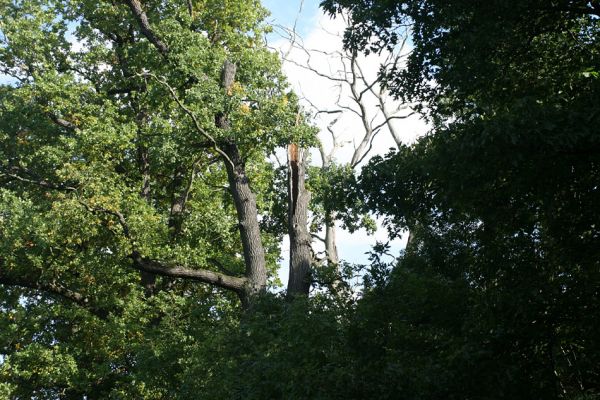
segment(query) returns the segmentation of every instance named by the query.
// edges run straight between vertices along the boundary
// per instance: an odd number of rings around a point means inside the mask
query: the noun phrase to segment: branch
[[[310,71],[318,76],[322,77],[331,81],[340,82],[346,82],[346,80],[342,78],[337,78],[323,73],[317,70],[309,64],[311,63],[310,56],[304,65],[304,63],[300,63],[290,59],[286,60],[288,62],[300,68]]]
[[[134,241],[131,235],[129,227],[123,214],[118,211],[112,210],[107,209],[102,207],[93,207],[89,205],[82,201],[79,201],[80,204],[89,211],[93,213],[98,213],[98,212],[107,214],[116,217],[123,230],[123,233],[128,240],[132,243],[132,246],[134,246]]]
[[[401,147],[402,141],[399,134],[391,122],[394,119],[405,119],[415,114],[414,110],[404,116],[397,116],[389,113],[386,106],[386,102],[384,100],[384,93],[387,89],[382,85],[380,85],[379,93],[374,90],[374,86],[369,86],[368,89],[378,101],[379,105],[378,106],[381,110],[385,119],[382,123],[374,127],[372,131],[376,131],[386,125],[388,128],[397,146]],[[395,112],[408,108],[410,108],[410,106],[406,104],[400,104]],[[364,83],[367,85],[367,83],[361,68],[360,64],[356,64],[357,68],[361,71],[361,75]],[[397,55],[393,61],[394,67],[398,62],[400,55]],[[405,37],[402,43],[400,51],[404,47],[407,39]],[[379,83],[379,80],[375,81]]]
[[[369,120],[368,111],[362,99],[362,93],[359,93],[358,88],[358,82],[357,82],[359,74],[356,70],[359,68],[357,60],[357,53],[353,52],[350,62],[350,66],[352,79],[350,83],[350,87],[352,95],[352,98],[359,108],[360,111],[359,115],[365,132],[360,144],[355,150],[351,160],[351,167],[355,167],[369,152],[372,146],[372,140],[374,136],[374,131]],[[364,151],[369,142],[371,145],[368,150]]]
[[[196,159],[192,164],[192,167],[189,179],[182,191],[177,194],[173,193],[173,195],[168,223],[172,238],[178,236],[181,231],[182,225],[182,218],[185,211],[188,200],[194,181],[194,179],[198,171],[198,167],[200,160]],[[182,181],[179,179],[175,179],[174,183],[177,187],[176,181]],[[177,188],[175,186],[174,192]]]
[[[192,0],[188,0],[186,1],[187,3],[188,13],[191,18],[194,18],[194,10]]]
[[[356,167],[356,165],[360,164],[369,153],[372,149],[374,140],[377,135],[381,130],[376,130],[378,131],[374,131],[373,135],[372,135],[369,143],[369,147],[358,160],[355,161],[357,162],[352,163],[351,166],[352,168]]]
[[[60,118],[52,114],[49,114],[49,118],[57,125],[64,128],[72,131],[78,128],[77,127],[77,126],[71,122],[67,121],[67,120]]]
[[[0,264],[0,284],[8,286],[16,286],[29,289],[46,292],[50,294],[58,296],[74,303],[101,319],[106,319],[108,315],[108,311],[100,309],[91,305],[89,298],[88,298],[80,293],[69,289],[55,282],[43,282],[38,279],[27,279],[23,277],[12,277],[7,274],[4,266]]]
[[[226,289],[238,292],[242,290],[247,282],[247,278],[240,278],[224,274],[202,269],[193,269],[180,266],[173,266],[161,261],[153,260],[143,256],[136,250],[135,241],[131,235],[129,227],[122,213],[98,207],[92,207],[82,202],[79,202],[88,210],[94,212],[102,212],[116,217],[122,227],[124,235],[130,242],[132,247],[132,251],[129,257],[133,260],[133,267],[138,270],[154,274],[168,277],[188,279],[211,284]]]
[[[140,253],[134,250],[130,256],[133,261],[133,265],[136,269],[152,273],[163,276],[188,279],[210,284],[232,291],[239,292],[243,289],[247,282],[246,278],[235,277],[224,274],[202,269],[193,269],[180,266],[174,266],[158,261],[149,259],[140,255]]]
[[[166,87],[171,95],[171,96],[182,110],[192,119],[194,126],[198,132],[210,141],[215,151],[231,164],[231,166],[234,167],[234,165],[232,161],[226,153],[219,148],[217,142],[212,135],[209,134],[206,130],[202,128],[195,114],[188,108],[184,105],[177,95],[175,91],[166,81],[162,80],[152,73],[147,72],[137,75],[150,77],[154,79],[159,83]]]
[[[373,130],[377,130],[383,127],[384,125],[389,124],[392,120],[399,119],[406,119],[416,114],[414,111],[413,111],[406,115],[396,115],[392,116],[384,115],[386,118],[385,120],[373,128]],[[385,115],[388,112],[384,112]],[[391,124],[390,123],[390,128],[391,128]]]
[[[157,49],[162,56],[167,57],[169,50],[168,46],[157,36],[153,30],[150,25],[146,14],[142,8],[142,6],[139,0],[126,0],[127,4],[133,13],[137,22],[140,26],[140,29],[143,34]]]
[[[285,54],[282,59],[286,59],[289,55],[293,48],[298,36],[296,31],[297,25],[300,15],[301,15],[304,4],[304,0],[301,0],[300,3],[298,12],[296,15],[293,26],[290,33],[291,37],[290,44],[290,46]]]
[[[32,184],[48,189],[57,190],[71,191],[75,191],[78,189],[75,187],[63,184],[55,184],[48,181],[44,179],[34,179],[26,178],[11,172],[3,172],[3,174],[13,180],[17,180],[21,182]],[[31,175],[28,171],[17,168],[10,168],[13,170],[18,170],[27,174]]]
[[[325,239],[314,233],[310,233],[311,237],[319,241],[324,243],[326,242]]]
[[[214,258],[209,258],[206,260],[213,264],[220,270],[225,274],[230,276],[234,276],[237,274],[227,268],[218,260]]]
[[[112,89],[108,89],[105,93],[110,96],[121,94],[129,94],[133,92],[144,92],[146,89],[144,85],[131,85],[133,86],[123,87],[117,87]]]

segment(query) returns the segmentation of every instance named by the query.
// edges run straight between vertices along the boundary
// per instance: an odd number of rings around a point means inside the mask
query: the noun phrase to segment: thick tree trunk
[[[288,230],[290,241],[290,259],[288,288],[287,293],[289,297],[300,295],[308,295],[310,287],[310,269],[312,257],[311,250],[311,238],[308,228],[308,218],[307,214],[310,195],[305,186],[305,158],[303,152],[294,144],[290,144],[288,151],[289,162],[288,177]]]
[[[226,162],[227,173],[231,191],[236,209],[243,249],[246,271],[247,284],[241,296],[243,302],[248,302],[249,298],[265,290],[267,277],[265,255],[259,228],[257,204],[255,196],[250,187],[249,180],[245,172],[244,163],[235,144],[227,144],[221,149],[228,155],[230,162]]]
[[[260,232],[258,217],[258,210],[255,196],[251,189],[249,179],[245,170],[245,164],[235,143],[228,141],[221,145],[221,149],[226,157],[225,162],[230,188],[236,208],[246,270],[245,274],[247,281],[245,287],[240,293],[240,298],[245,307],[249,307],[252,298],[265,290],[267,277],[265,254]],[[221,78],[221,86],[227,94],[234,81],[236,72],[236,65],[226,60],[223,67]],[[216,127],[227,131],[230,127],[226,114],[218,114],[215,119]]]

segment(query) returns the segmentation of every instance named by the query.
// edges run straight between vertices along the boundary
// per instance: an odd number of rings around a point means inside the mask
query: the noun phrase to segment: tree
[[[10,385],[1,387],[19,397],[107,398],[111,396],[153,396],[135,378],[137,348],[162,327],[180,339],[186,323],[198,317],[174,318],[189,313],[217,313],[218,308],[235,308],[235,294],[247,310],[267,286],[277,267],[280,240],[285,228],[261,217],[274,211],[277,198],[269,191],[276,177],[267,157],[276,147],[309,146],[314,132],[306,125],[280,71],[278,58],[264,46],[262,18],[267,14],[257,1],[211,1],[165,2],[129,0],[124,2],[10,1],[0,2],[0,70],[15,82],[0,86],[1,188],[0,269],[2,325],[3,380]],[[156,342],[150,349],[164,351],[166,342]],[[195,281],[211,286],[190,285]]]
[[[337,247],[336,223],[351,232],[364,227],[369,233],[375,229],[375,223],[361,207],[361,201],[354,196],[355,203],[350,204],[348,191],[353,187],[354,172],[371,155],[375,140],[387,135],[399,147],[413,132],[402,132],[395,122],[409,118],[414,115],[410,104],[393,101],[388,95],[387,87],[382,84],[377,74],[377,59],[366,58],[358,52],[342,48],[342,35],[336,31],[337,27],[347,26],[349,17],[345,15],[339,15],[334,28],[321,27],[319,33],[336,44],[310,43],[310,38],[302,38],[293,27],[274,27],[284,42],[279,49],[285,68],[293,73],[307,76],[307,83],[312,86],[316,81],[322,89],[326,84],[333,96],[325,96],[306,90],[305,82],[298,82],[300,100],[322,128],[318,136],[319,164],[309,165],[310,177],[309,184],[312,195],[311,208],[311,234],[314,239],[314,254],[324,254],[322,261],[334,268],[332,277],[338,286],[341,282],[341,265]],[[379,57],[385,66],[402,65],[406,51],[404,42]],[[346,156],[339,154],[345,151]]]
[[[598,396],[598,348],[592,332],[600,323],[598,304],[600,273],[598,192],[600,182],[598,129],[598,4],[594,2],[495,1],[478,4],[464,1],[430,1],[374,2],[342,0],[322,3],[331,13],[341,9],[352,13],[354,23],[347,32],[346,45],[375,52],[397,43],[396,28],[411,24],[413,48],[405,71],[390,69],[382,72],[394,95],[421,102],[435,129],[415,145],[371,162],[360,179],[368,207],[386,216],[392,232],[408,227],[416,235],[397,271],[398,276],[408,272],[427,279],[432,274],[452,285],[466,284],[466,317],[457,336],[465,342],[457,354],[466,374],[476,385],[465,383],[462,398],[582,398]]]

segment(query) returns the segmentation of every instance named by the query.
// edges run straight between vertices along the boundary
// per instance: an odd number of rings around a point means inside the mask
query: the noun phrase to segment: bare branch
[[[324,243],[325,243],[325,239],[314,233],[310,233],[311,237],[315,239]]]
[[[312,72],[319,76],[329,80],[332,81],[340,82],[344,82],[346,81],[342,78],[337,78],[333,76],[325,74],[317,70],[310,65],[311,61],[309,56],[309,58],[306,62],[306,64],[297,62],[293,60],[290,59],[286,60],[286,61],[298,67]]]
[[[416,114],[414,111],[406,115],[400,115],[386,116],[385,120],[379,124],[374,127],[373,126],[373,130],[377,130],[388,124],[391,131],[393,129],[391,126],[390,122],[393,120],[400,119],[406,119]]]
[[[355,163],[351,164],[352,169],[353,168],[357,166],[356,165],[360,164],[364,159],[370,152],[371,151],[373,146],[373,142],[378,133],[382,131],[380,130],[376,130],[371,137],[368,148],[362,155],[359,159],[357,159]]]

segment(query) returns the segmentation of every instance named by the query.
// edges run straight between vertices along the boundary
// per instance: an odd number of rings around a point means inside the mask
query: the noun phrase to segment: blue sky
[[[262,0],[262,4],[271,11],[271,15],[268,19],[269,22],[289,27],[293,26],[299,11],[301,3],[301,0]],[[313,17],[323,12],[319,7],[320,0],[304,0],[302,8],[302,12],[298,20],[297,27],[298,33],[302,36],[307,35],[312,26]]]

